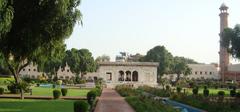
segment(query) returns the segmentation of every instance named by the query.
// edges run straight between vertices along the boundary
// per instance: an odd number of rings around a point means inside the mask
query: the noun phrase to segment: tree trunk
[[[14,75],[15,83],[18,85],[22,84],[21,83],[19,76],[19,73],[20,71],[13,69],[13,68],[7,61],[9,69],[12,73],[13,77]],[[24,99],[24,95],[23,97],[24,92],[21,86],[20,88],[20,99]]]
[[[21,82],[19,77],[19,73],[15,73],[14,76],[15,78],[16,76],[15,81],[16,84],[21,85]],[[24,91],[22,87],[20,86],[20,99],[24,99]]]

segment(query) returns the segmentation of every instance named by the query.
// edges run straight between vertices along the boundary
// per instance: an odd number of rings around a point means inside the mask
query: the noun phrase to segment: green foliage
[[[144,91],[151,94],[161,97],[169,97],[171,93],[170,89],[167,88],[166,90],[161,89],[148,86],[141,86],[137,88],[137,90]]]
[[[209,90],[207,88],[203,90],[203,95],[206,97],[210,96],[209,95]]]
[[[58,85],[62,85],[62,80],[59,80],[55,83]]]
[[[240,92],[237,92],[235,96],[237,97],[235,98],[240,98]]]
[[[4,88],[0,87],[0,95],[4,94]]]
[[[196,87],[192,89],[192,93],[195,95],[198,95],[198,87]]]
[[[220,102],[216,101],[215,97],[214,99],[213,97],[211,101],[211,97],[204,97],[200,95],[196,96],[192,95],[176,94],[175,95],[174,97],[171,97],[171,99],[188,105],[201,109],[202,109],[209,112],[239,112],[239,105],[235,105],[238,103],[236,102],[231,102],[233,103],[225,102]]]
[[[10,82],[10,83],[7,87],[10,92],[11,93],[16,94],[20,93],[20,89],[21,89],[26,92],[29,92],[30,85],[27,83],[23,81],[18,84],[14,82]]]
[[[101,95],[101,88],[95,88],[91,90],[94,91],[95,91],[96,95],[99,96]]]
[[[132,96],[130,97],[126,97],[126,101],[133,107],[136,112],[181,112],[177,110],[170,106],[162,104],[161,102],[152,100],[151,99],[136,97],[138,96]]]
[[[74,112],[88,112],[89,104],[85,101],[79,100],[81,101],[75,101],[74,104]]]
[[[224,97],[225,93],[224,91],[219,91],[218,94],[219,97]]]
[[[1,38],[5,36],[3,35],[6,35],[7,31],[8,33],[10,29],[11,29],[14,10],[12,6],[12,5],[11,1],[7,0],[2,0],[0,3],[0,20],[1,18],[0,23],[0,39],[3,39]]]
[[[228,28],[224,29],[223,33],[221,33],[222,40],[221,41],[221,46],[227,48],[229,53],[232,54],[233,57],[236,58],[240,58],[240,44],[239,46],[240,40],[240,34],[239,36],[240,30],[240,25],[236,25],[232,30],[232,28]]]
[[[177,87],[176,89],[178,93],[181,93],[182,88],[181,87]]]
[[[137,94],[136,90],[127,85],[119,85],[115,87],[116,91],[122,96],[124,97],[129,96],[135,96]]]
[[[31,0],[33,1],[25,0],[8,0],[0,3],[0,17],[3,17],[4,20],[0,22],[0,51],[4,57],[6,63],[8,67],[15,79],[15,84],[20,84],[19,72],[32,61],[34,62],[41,63],[55,51],[53,50],[58,42],[59,43],[63,44],[65,39],[67,39],[71,34],[73,30],[74,24],[81,19],[81,14],[77,7],[80,3],[80,0]]]
[[[161,75],[169,73],[170,69],[170,64],[171,66],[173,56],[172,55],[171,53],[167,51],[167,49],[163,46],[157,46],[153,48],[148,51],[146,56],[144,57],[143,61],[152,62],[159,62],[159,65],[162,65],[160,66],[158,66],[157,73],[158,71],[158,75]]]
[[[67,50],[66,52],[66,56],[64,57],[63,64],[68,63],[71,69],[74,73],[79,74],[80,72],[83,73],[88,72],[92,72],[96,70],[96,64],[93,57],[91,52],[87,49],[83,49],[77,50],[79,49],[72,48],[71,50]]]
[[[91,92],[90,90],[87,94],[87,100],[90,106],[91,105],[92,106],[95,100],[97,95],[96,91],[91,90]]]
[[[230,96],[233,97],[236,95],[236,91],[237,90],[233,89],[231,90],[230,91]]]
[[[53,98],[55,99],[59,99],[61,95],[61,91],[59,90],[53,90]]]
[[[62,88],[61,90],[62,96],[66,96],[68,92],[68,89],[66,88]]]

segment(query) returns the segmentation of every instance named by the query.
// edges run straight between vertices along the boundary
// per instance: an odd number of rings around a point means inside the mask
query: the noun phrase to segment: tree
[[[232,55],[232,57],[240,59],[240,43],[239,45],[240,41],[240,25],[236,25],[232,30],[232,28],[228,28],[224,29],[224,30],[221,34],[221,46],[227,48],[228,52]]]
[[[13,16],[13,14],[14,10],[12,6],[12,2],[9,0],[1,0],[0,5],[0,38],[6,37],[5,36],[8,31],[9,33],[9,31],[11,27]]]
[[[175,56],[175,58],[179,59],[177,60],[181,60],[181,61],[186,63],[187,64],[199,64],[199,63],[192,59],[183,57]]]
[[[80,49],[79,52],[81,61],[80,64],[81,72],[84,73],[88,72],[92,72],[96,71],[96,64],[93,57],[91,52],[87,49]]]
[[[170,66],[172,62],[173,57],[171,53],[167,51],[165,47],[163,46],[157,46],[153,48],[148,51],[146,56],[144,57],[143,61],[152,62],[159,62],[159,65],[157,70],[158,74],[158,75],[162,76],[164,74],[168,74],[170,70]]]
[[[185,61],[178,58],[179,57],[174,57],[174,61],[171,66],[172,73],[173,73],[177,74],[177,78],[176,79],[175,84],[179,81],[180,77],[181,74],[186,75],[192,74],[191,73],[191,68],[189,68]]]
[[[110,56],[104,55],[100,56],[98,56],[95,61],[98,62],[109,62],[110,60]]]
[[[78,50],[74,48],[70,49],[72,50],[68,50],[65,52],[65,56],[62,64],[65,65],[67,62],[68,64],[69,65],[72,72],[76,73],[76,75],[80,74],[81,69],[80,66],[81,59],[80,58]]]
[[[56,42],[63,42],[63,40],[69,37],[73,30],[74,24],[81,19],[81,15],[77,7],[80,3],[80,0],[11,0],[12,2],[11,6],[14,11],[9,11],[10,14],[12,14],[13,18],[11,21],[11,15],[5,20],[9,21],[4,23],[9,30],[5,31],[1,29],[0,47],[0,51],[3,55],[7,64],[9,69],[13,75],[15,79],[15,84],[21,85],[21,81],[20,79],[19,72],[31,62],[36,60],[40,60],[40,56],[46,54],[43,52],[49,52]],[[1,11],[8,12],[8,10],[3,10],[7,8],[9,4],[8,2],[7,5],[0,6],[2,8]],[[22,100],[23,98],[23,91],[20,87],[21,95]],[[6,25],[10,23],[12,25]],[[11,28],[8,27],[11,26]]]
[[[48,76],[51,80],[52,78],[52,76],[56,76],[58,74],[56,73],[58,69],[62,64],[63,60],[65,56],[66,45],[63,42],[59,41],[57,42],[55,42],[52,46],[48,52],[45,52],[45,55],[41,55],[38,57],[41,57],[40,60],[36,60],[37,64],[38,64],[38,68],[42,71],[45,71],[43,72],[48,73]],[[40,50],[43,51],[45,50]]]
[[[64,59],[63,63],[68,63],[71,69],[71,71],[73,71],[77,75],[81,73],[92,72],[96,70],[96,64],[93,57],[92,58],[92,53],[87,49],[82,49],[78,50],[74,48],[70,50],[68,50],[66,51],[66,55]]]

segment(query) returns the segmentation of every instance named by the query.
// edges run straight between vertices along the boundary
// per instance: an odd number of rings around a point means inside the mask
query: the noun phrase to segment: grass
[[[32,95],[43,96],[52,96],[52,91],[54,90],[53,88],[49,88],[37,87],[32,87]],[[67,97],[68,96],[86,96],[87,94],[90,90],[88,89],[68,89]]]
[[[212,95],[217,95],[218,93],[218,91],[224,91],[226,96],[229,96],[230,94],[230,90],[224,89],[222,89],[218,88],[220,89],[209,88],[208,91],[209,89],[209,94]],[[192,94],[192,89],[191,88],[187,88],[186,91],[188,94]],[[201,94],[203,94],[203,88],[199,88],[199,89],[198,93]]]
[[[0,112],[73,112],[73,104],[74,100],[30,100],[24,99],[26,100],[12,99],[0,99]]]

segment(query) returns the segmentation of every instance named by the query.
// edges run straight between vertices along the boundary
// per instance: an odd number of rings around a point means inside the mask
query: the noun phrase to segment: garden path
[[[95,109],[95,112],[135,112],[131,106],[124,100],[124,97],[121,97],[115,90],[108,88],[104,88],[100,97],[99,97],[97,105]]]

